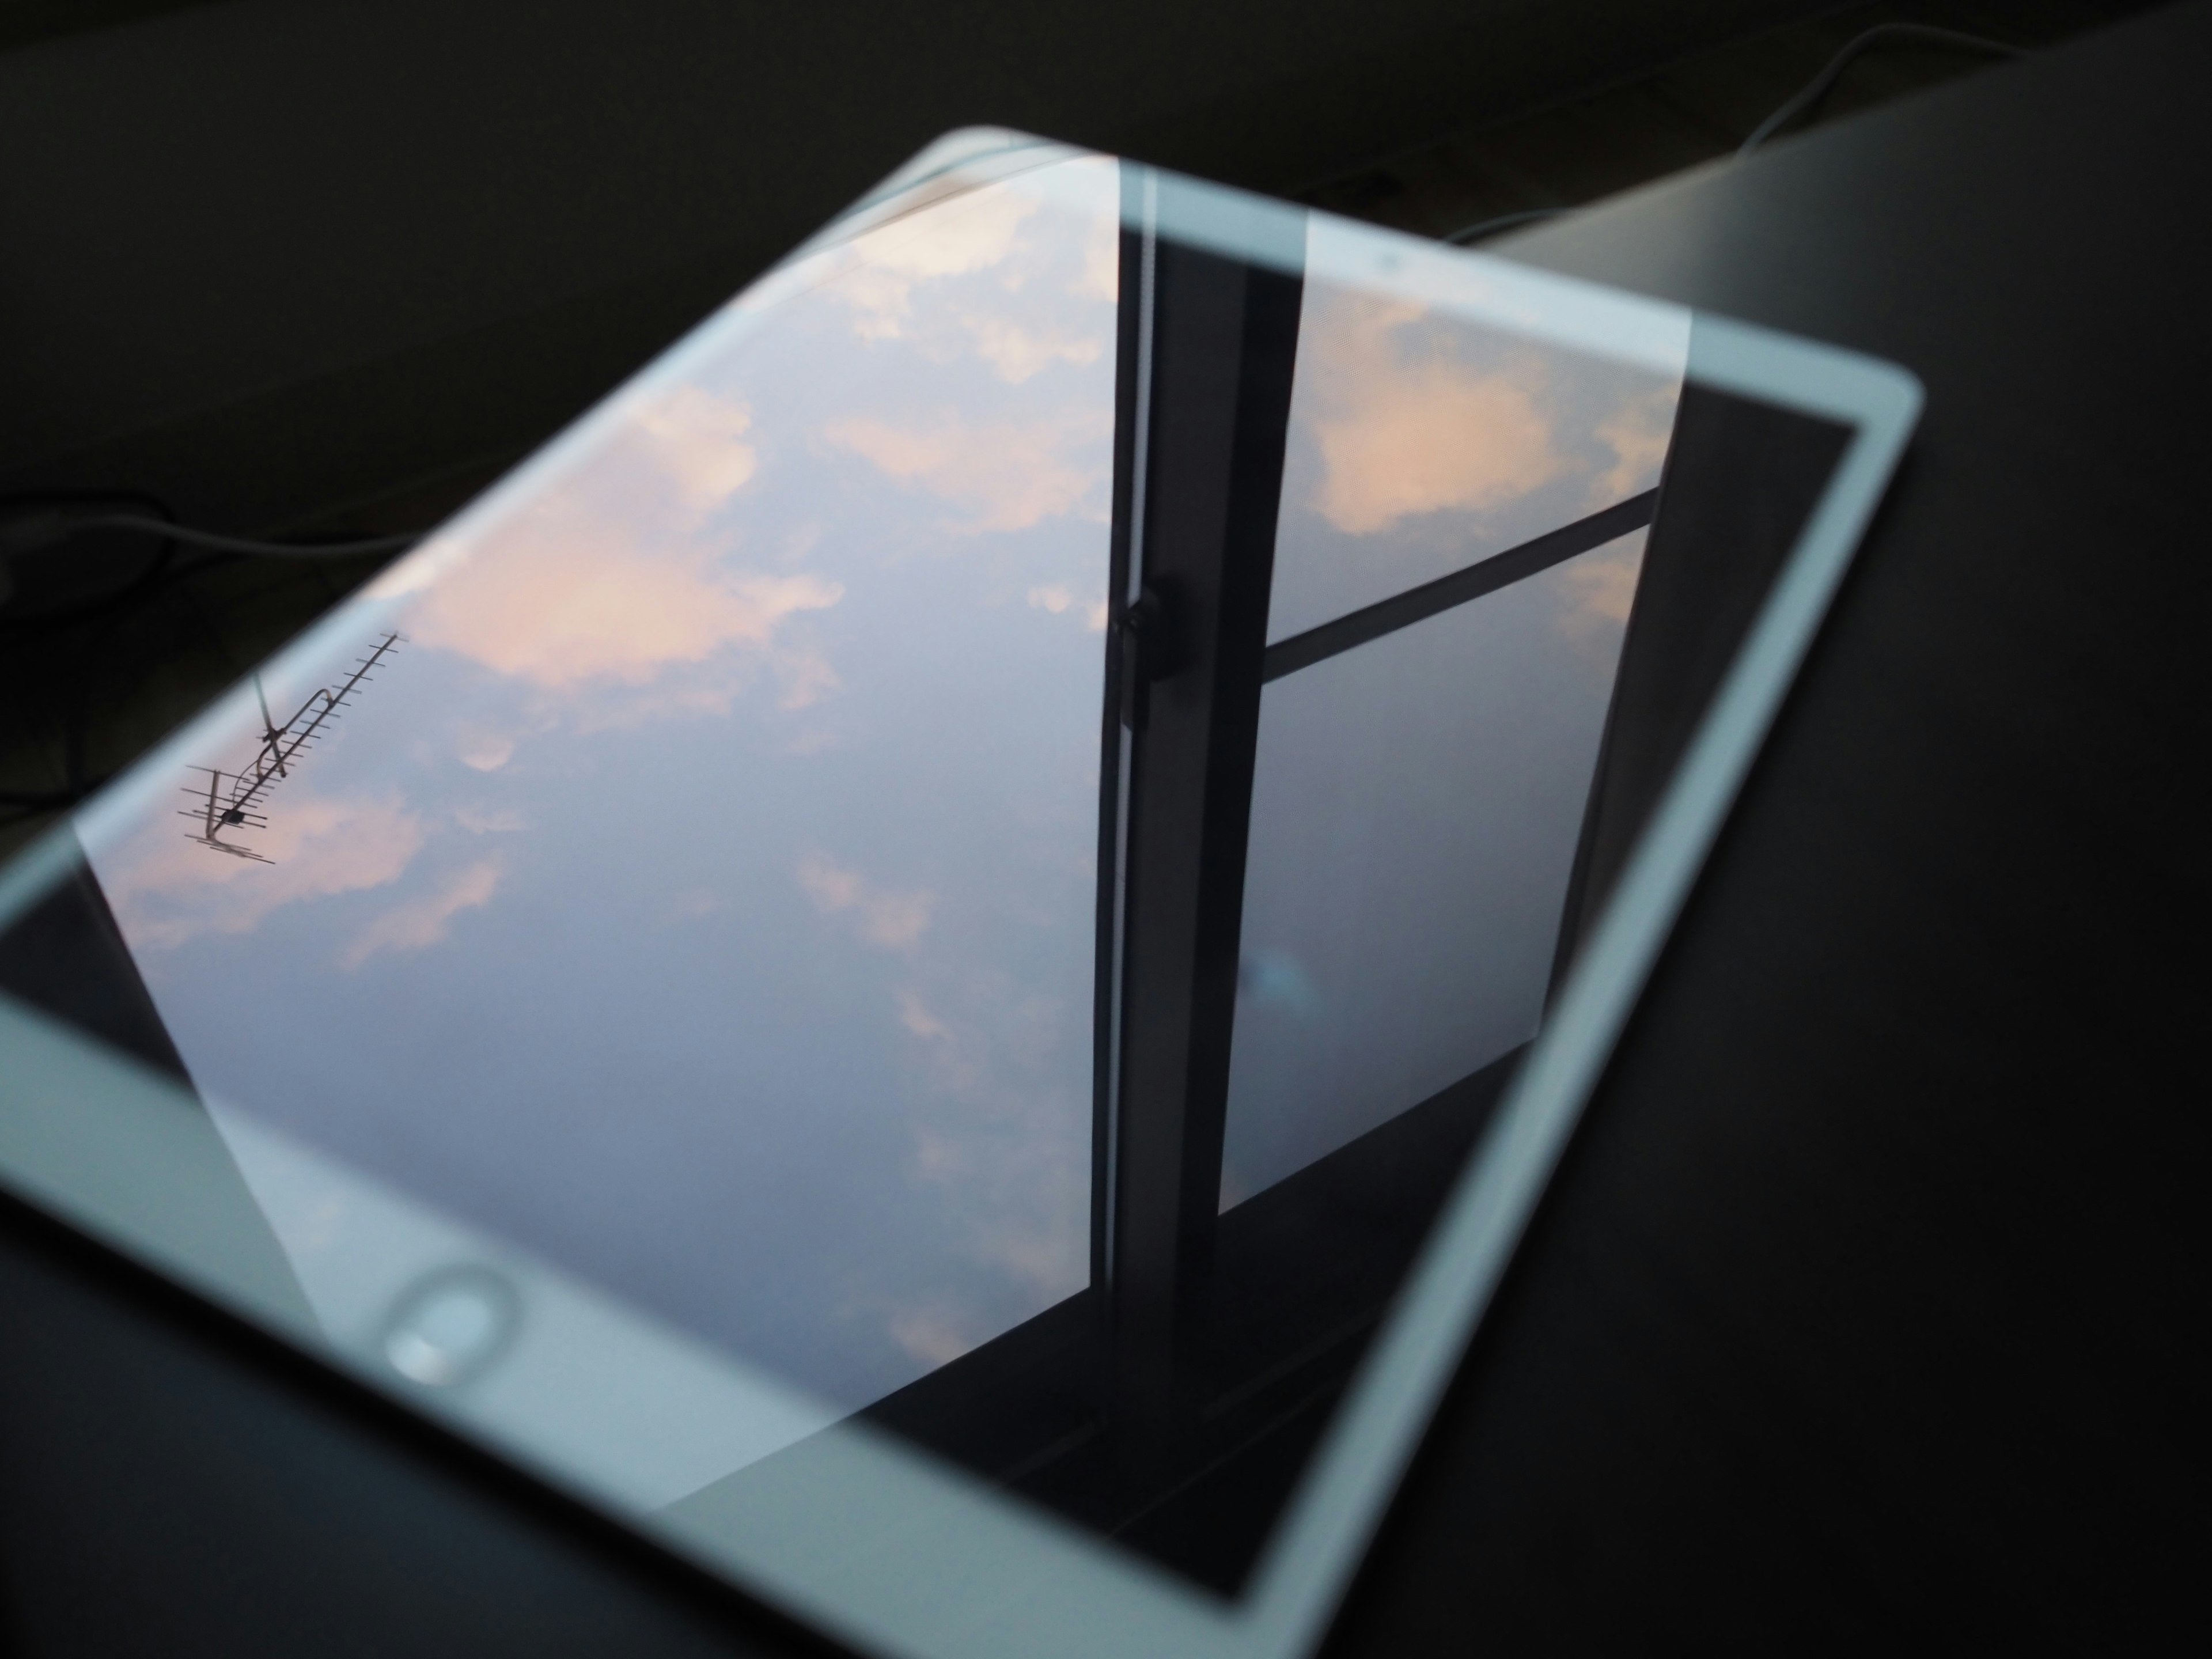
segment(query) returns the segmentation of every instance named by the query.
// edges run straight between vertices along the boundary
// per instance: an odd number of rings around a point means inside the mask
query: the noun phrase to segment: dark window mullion
[[[1261,672],[1263,682],[1277,679],[1416,623],[1531,578],[1547,569],[1650,525],[1659,492],[1655,488],[1470,566],[1280,641],[1267,649]]]
[[[1139,542],[1152,635],[1144,652],[1121,653],[1115,672],[1137,665],[1151,680],[1130,744],[1118,1099],[1102,1146],[1112,1162],[1098,1188],[1110,1208],[1101,1218],[1115,1432],[1126,1470],[1140,1486],[1160,1477],[1181,1453],[1204,1362],[1205,1331],[1236,994],[1244,866],[1266,623],[1303,279],[1163,241],[1152,258],[1149,427]]]

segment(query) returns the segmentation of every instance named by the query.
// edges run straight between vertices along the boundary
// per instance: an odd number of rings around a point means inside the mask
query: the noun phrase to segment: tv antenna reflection
[[[302,756],[373,678],[373,671],[404,641],[398,633],[387,633],[357,664],[340,686],[318,688],[284,723],[275,721],[258,672],[252,677],[263,729],[260,744],[251,763],[234,773],[202,766],[190,769],[207,774],[207,785],[185,790],[196,805],[179,814],[196,821],[200,828],[187,838],[218,852],[254,862],[275,862],[240,842],[223,839],[222,831],[265,830],[268,820],[261,809],[277,784],[289,778]]]

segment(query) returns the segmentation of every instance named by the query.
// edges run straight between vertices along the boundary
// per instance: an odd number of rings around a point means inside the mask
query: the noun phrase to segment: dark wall
[[[1033,0],[832,0],[801,5],[702,0],[235,0],[21,47],[0,58],[0,487],[150,488],[199,521],[268,528],[531,446],[929,139],[961,125],[998,123],[1133,153],[1261,189],[1290,187],[1443,130],[1512,113],[1820,7],[1811,0],[1221,0],[1042,5]]]

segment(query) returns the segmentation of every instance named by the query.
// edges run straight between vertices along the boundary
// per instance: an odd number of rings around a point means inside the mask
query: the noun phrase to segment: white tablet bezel
[[[434,1393],[412,1388],[385,1365],[365,1334],[326,1328],[235,1224],[234,1173],[211,1119],[179,1116],[171,1083],[0,997],[0,1181],[18,1194],[503,1455],[678,1553],[866,1650],[907,1659],[1147,1659],[1170,1652],[1223,1659],[1292,1659],[1317,1643],[1515,1248],[1904,447],[1922,399],[1911,375],[1868,358],[1405,238],[1362,231],[1376,264],[1361,276],[1413,293],[1450,290],[1478,270],[1499,308],[1537,301],[1578,340],[1620,355],[1675,355],[1691,381],[1848,426],[1853,434],[1515,1082],[1462,1176],[1240,1597],[1225,1600],[870,1428],[848,1421],[819,1436],[803,1481],[762,1486],[742,1511],[655,1509],[583,1444],[622,1389]],[[461,1243],[523,1282],[552,1344],[523,1375],[555,1378],[586,1352],[626,1344],[659,1367],[653,1400],[717,1399],[769,1414],[806,1410],[769,1379],[303,1148],[273,1146],[385,1218],[386,1236]],[[916,193],[1004,178],[1080,153],[1017,135],[979,130],[941,141],[827,230],[792,262],[906,210]],[[451,527],[523,496],[725,330],[753,325],[788,262],[582,419]],[[1177,184],[1175,234],[1262,261],[1299,211],[1235,191]],[[76,855],[66,825],[21,856],[0,879],[2,927]],[[223,712],[218,709],[155,753],[90,812],[129,810]],[[295,649],[435,577],[435,541]]]

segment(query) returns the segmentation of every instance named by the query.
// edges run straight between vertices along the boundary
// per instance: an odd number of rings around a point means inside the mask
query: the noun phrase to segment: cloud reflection
[[[1302,323],[1269,620],[1270,641],[1281,639],[1486,558],[1651,488],[1663,463],[1679,395],[1679,378],[1646,367],[1550,346],[1437,307],[1310,283]]]
[[[1640,530],[1547,572],[1558,590],[1557,631],[1609,684],[1618,661],[1621,641],[1635,599],[1648,534]]]
[[[1118,222],[1109,214],[1095,214],[1079,240],[1062,216],[1039,214],[1046,198],[1017,181],[974,190],[863,234],[827,257],[837,271],[831,289],[851,313],[853,331],[865,342],[905,342],[940,362],[972,350],[1007,384],[1019,385],[1060,362],[1083,368],[1100,362],[1110,337],[1110,316],[1098,317],[1097,307],[1068,307],[1066,299],[1113,301],[1118,277]],[[1110,169],[1079,163],[1060,169],[1059,191],[1083,195],[1085,183],[1111,185]]]
[[[183,836],[149,835],[132,842],[131,857],[102,872],[102,880],[122,929],[136,949],[173,950],[198,935],[247,933],[278,908],[300,902],[380,887],[399,880],[426,842],[425,824],[394,793],[349,797],[319,796],[294,784],[264,830],[255,832],[254,846],[271,864],[256,864],[215,854]]]
[[[1565,464],[1553,446],[1551,422],[1538,404],[1542,374],[1537,360],[1522,357],[1501,368],[1484,369],[1419,349],[1404,331],[1426,315],[1419,307],[1355,295],[1323,297],[1304,325],[1300,368],[1311,375],[1312,425],[1322,461],[1314,505],[1337,529],[1360,536],[1390,529],[1401,519],[1447,508],[1484,508],[1538,489],[1557,477]]]
[[[1596,428],[1596,436],[1613,452],[1615,465],[1595,480],[1589,502],[1593,511],[1656,486],[1671,439],[1680,388],[1669,385],[1626,398]]]
[[[1104,351],[1104,340],[1096,332],[1069,335],[1040,331],[981,314],[967,320],[979,354],[1006,380],[1018,385],[1059,362],[1084,367],[1097,362]]]
[[[713,546],[692,540],[654,539],[641,545],[635,526],[623,524],[601,503],[571,491],[535,508],[502,529],[425,595],[408,620],[410,637],[422,645],[453,650],[492,670],[548,690],[565,690],[598,680],[641,686],[670,665],[701,663],[732,643],[769,647],[785,620],[798,612],[834,606],[843,595],[843,585],[810,573],[775,574],[726,568]]]
[[[358,935],[342,955],[343,964],[350,969],[378,952],[419,951],[446,939],[453,919],[462,912],[489,903],[503,873],[502,861],[495,857],[478,860],[452,874],[433,892],[384,914]]]
[[[682,386],[646,410],[639,418],[639,429],[652,440],[652,452],[690,505],[701,512],[720,505],[743,488],[753,476],[759,460],[756,449],[743,440],[753,423],[750,412],[744,405],[696,386]]]
[[[1073,514],[1103,521],[1104,491],[1110,475],[1111,411],[1079,405],[1036,419],[970,422],[957,410],[945,409],[925,423],[901,423],[867,415],[832,421],[823,428],[830,441],[868,460],[890,478],[927,490],[970,515],[964,524],[949,527],[980,532],[1024,530],[1050,518]]]
[[[457,756],[465,765],[481,772],[495,772],[504,767],[513,757],[517,740],[512,733],[489,730],[478,726],[467,726],[459,732]]]
[[[1027,602],[1030,606],[1057,616],[1076,609],[1089,631],[1103,633],[1108,622],[1109,606],[1103,594],[1080,601],[1072,587],[1066,583],[1036,586],[1028,591]]]
[[[911,1168],[916,1182],[956,1197],[966,1253],[1047,1303],[1079,1291],[1087,1276],[1087,1231],[1068,1224],[1088,1211],[1087,1097],[1066,1072],[1063,1057],[1081,1032],[1089,1010],[1065,994],[1021,984],[1004,971],[945,961],[925,963],[927,989],[902,986],[893,995],[896,1024],[912,1038],[909,1051],[929,1102],[914,1126]]]
[[[810,853],[801,860],[797,873],[800,885],[823,914],[849,916],[863,939],[888,950],[904,950],[913,945],[928,927],[937,896],[926,890],[896,894],[872,885],[858,872],[841,866],[820,853]]]

